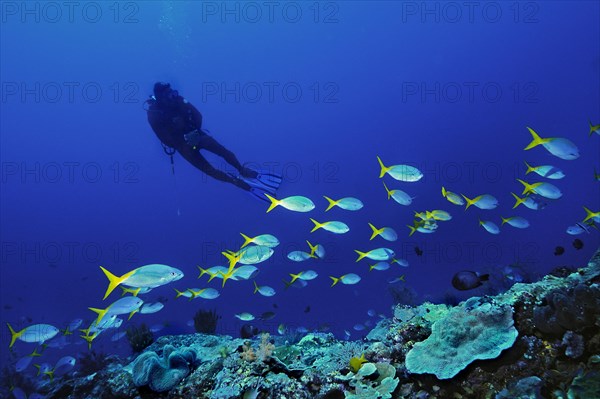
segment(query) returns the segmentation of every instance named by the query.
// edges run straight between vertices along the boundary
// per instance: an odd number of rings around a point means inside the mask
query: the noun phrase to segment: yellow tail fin
[[[293,284],[302,274],[302,271],[301,273],[295,274],[290,273],[289,275],[293,278],[292,279],[289,283],[289,284]]]
[[[53,382],[54,376],[54,369],[52,370],[46,371],[42,374],[44,374],[50,377],[50,381]]]
[[[465,199],[466,203],[466,207],[465,210],[467,209],[476,202],[476,199],[470,199],[464,195],[462,193],[461,196]]]
[[[209,273],[209,278],[207,282],[211,282],[214,278],[218,276],[218,273],[210,273],[209,271],[208,275]]]
[[[36,347],[32,353],[27,356],[32,357],[38,357],[42,356],[41,354],[37,352],[37,348]]]
[[[596,212],[591,211],[591,210],[584,206],[585,207],[583,207],[586,213],[586,216],[582,222],[587,222],[589,219],[600,216],[600,211]]]
[[[137,296],[139,293],[141,289],[142,288],[130,288],[121,286],[122,291],[123,291],[121,296],[123,296],[128,293],[132,294],[132,296]]]
[[[223,254],[229,261],[229,270],[232,270],[239,260],[239,258],[233,254],[228,252],[222,252],[222,256]]]
[[[356,261],[357,262],[358,262],[363,259],[363,258],[367,256],[368,253],[359,251],[357,250],[354,251],[359,255]]]
[[[100,325],[99,324],[108,311],[108,308],[105,309],[101,309],[89,307],[88,309],[98,314],[98,316],[95,324],[98,325]]]
[[[309,219],[315,224],[313,225],[315,225],[311,231],[311,233],[323,227],[323,224],[319,222],[312,218]]]
[[[528,150],[542,144],[548,143],[551,140],[542,138],[532,129],[528,127],[527,128],[532,136],[532,140],[524,149],[524,150]]]
[[[245,242],[241,245],[240,249],[243,248],[252,242],[253,238],[250,237],[242,233],[239,234],[244,238]]]
[[[316,259],[318,258],[315,254],[317,249],[318,249],[319,244],[314,245],[314,247],[307,239],[306,241],[310,249],[309,257]]]
[[[389,200],[391,197],[393,193],[393,191],[389,190],[386,184],[385,183],[384,181],[383,184],[387,193],[387,199]]]
[[[234,269],[232,268],[230,268],[227,273],[219,272],[217,272],[223,276],[222,286],[223,288],[226,282],[233,274]]]
[[[376,236],[380,235],[383,231],[383,227],[382,229],[377,229],[373,224],[369,223],[368,223],[372,230],[373,231],[371,236],[370,239],[371,240],[373,240]]]
[[[88,342],[88,349],[91,350],[92,341],[97,337],[98,333],[98,331],[97,331],[92,335],[90,336],[87,332],[86,335],[79,336]]]
[[[339,203],[339,201],[336,201],[326,196],[323,197],[329,202],[328,206],[325,211],[328,211]]]
[[[114,289],[126,280],[138,270],[136,269],[131,271],[127,273],[120,277],[114,275],[106,269],[104,267],[100,266],[101,269],[109,280],[109,285],[103,298],[104,301],[110,294]]]
[[[600,124],[598,125],[593,125],[590,119],[589,121],[588,119],[590,128],[589,135],[590,137],[596,130],[600,129]]]
[[[381,168],[380,174],[379,177],[381,178],[388,172],[390,168],[386,167],[383,163],[379,156],[377,156],[377,159]]]
[[[333,280],[333,282],[331,286],[332,287],[334,286],[339,282],[340,278],[336,278],[332,276],[329,277]]]
[[[7,325],[11,334],[11,341],[9,345],[9,348],[13,346],[16,341],[23,333],[25,329],[21,330],[22,331],[17,332],[13,329],[9,323],[7,323]]]
[[[208,273],[207,269],[203,269],[201,266],[197,265],[198,270],[199,268],[200,273],[198,277],[198,279],[202,277],[203,275]]]
[[[525,173],[526,174],[528,174],[532,172],[536,172],[534,171],[538,168],[530,166],[525,160],[525,164],[527,168],[527,169]]]
[[[139,309],[136,309],[131,312],[130,313],[127,320],[129,321],[133,316],[133,315],[139,311]]]
[[[530,184],[520,179],[515,179],[518,181],[522,184],[524,185],[524,189],[522,193],[523,194],[533,193],[535,192],[534,189],[542,184],[542,182],[534,183],[535,184]]]
[[[255,294],[259,291],[259,287],[255,281],[253,281],[255,288],[253,293]]]
[[[505,218],[501,216],[502,221],[501,225],[503,225],[508,222],[511,218]]]
[[[444,186],[442,186],[442,193],[443,197],[447,197],[447,192]]]
[[[407,226],[410,230],[409,237],[413,235],[415,232],[417,228],[414,226],[407,225]]]
[[[520,204],[524,203],[525,199],[526,198],[521,198],[514,193],[511,192],[511,193],[516,200],[515,205],[514,204],[513,209],[517,208]]]
[[[270,206],[269,207],[266,212],[266,213],[270,213],[269,212],[280,204],[280,201],[273,197],[265,193],[265,195],[271,202]]]

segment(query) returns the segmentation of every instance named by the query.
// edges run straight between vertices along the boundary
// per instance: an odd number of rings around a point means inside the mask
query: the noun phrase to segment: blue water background
[[[355,340],[366,334],[352,327],[369,319],[367,309],[390,316],[392,301],[387,280],[404,274],[406,282],[394,286],[414,291],[416,302],[456,300],[489,292],[486,287],[461,294],[449,282],[458,270],[501,273],[503,266],[519,261],[531,276],[539,276],[558,266],[583,266],[600,244],[598,230],[580,236],[585,248],[576,251],[565,229],[586,217],[582,207],[600,209],[600,183],[593,179],[594,168],[600,170],[600,136],[588,137],[588,119],[600,124],[600,42],[598,2],[478,3],[471,16],[462,3],[428,3],[429,14],[421,2],[363,2],[281,3],[270,17],[263,3],[227,3],[233,13],[224,13],[221,2],[153,2],[95,3],[103,15],[84,18],[79,7],[71,20],[64,9],[58,18],[40,2],[29,15],[3,8],[1,35],[2,98],[1,133],[2,187],[1,194],[0,344],[3,362],[8,358],[8,322],[20,329],[34,323],[49,323],[63,328],[71,319],[95,317],[86,307],[107,307],[119,294],[102,301],[107,282],[99,268],[100,264],[117,275],[148,263],[164,263],[183,270],[185,278],[142,297],[149,302],[167,297],[166,308],[154,315],[135,315],[130,323],[169,324],[161,333],[193,333],[187,323],[199,308],[215,308],[222,317],[217,332],[237,336],[241,324],[234,313],[276,311],[273,321],[252,323],[275,334],[278,323],[311,329],[326,324],[340,338],[347,329]],[[278,196],[305,195],[318,207],[308,215],[277,208],[266,215],[266,205],[233,186],[213,181],[175,155],[175,173],[147,121],[143,105],[155,81],[168,81],[203,113],[205,127],[244,162],[283,173],[285,179]],[[226,264],[219,252],[241,246],[240,231],[251,236],[271,232],[282,241],[272,258],[259,266],[258,284],[273,286],[278,292],[271,299],[254,294],[252,281],[228,282],[221,291],[220,280],[197,279],[198,268]],[[567,178],[553,182],[565,195],[539,212],[513,207],[511,191],[520,194],[523,187],[514,179],[525,175],[524,159],[534,165],[553,164],[565,171]],[[545,137],[567,137],[579,146],[581,157],[573,162],[555,158],[540,147],[523,152],[530,139],[528,125]],[[356,264],[354,249],[365,250],[388,246],[411,265],[369,272],[367,259]],[[415,211],[447,209],[454,219],[441,223],[436,234],[407,236]],[[472,197],[486,192],[499,198],[500,208],[488,211],[454,206],[441,196],[441,187]],[[415,183],[396,182],[388,176],[380,180],[376,154],[388,164],[408,163],[422,169],[426,177]],[[514,214],[528,218],[532,227],[522,231],[504,225],[499,236],[490,235],[478,225],[478,218],[495,221]],[[285,258],[288,251],[307,248],[305,240],[325,245],[326,259],[295,264]],[[209,286],[219,289],[222,295],[214,301],[174,299],[174,289]],[[355,213],[335,209],[325,213],[325,196],[361,198],[366,207]],[[284,290],[282,278],[310,267],[320,275],[305,288]],[[339,236],[321,230],[311,234],[310,218],[346,221],[351,231]],[[127,342],[110,342],[111,330],[93,342],[97,351],[129,354]],[[395,228],[401,238],[395,243],[370,238],[368,223]],[[406,208],[386,198],[383,181],[416,197]],[[363,278],[358,285],[330,287],[330,277],[355,272]],[[48,359],[87,350],[83,345],[47,350]],[[19,342],[14,346],[19,357],[31,352],[35,345]],[[567,250],[561,257],[552,254],[558,244]],[[542,181],[530,173],[527,181]],[[426,251],[419,258],[413,247]]]

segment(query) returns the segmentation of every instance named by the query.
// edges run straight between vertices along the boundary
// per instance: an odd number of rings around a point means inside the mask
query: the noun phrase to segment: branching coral
[[[275,345],[271,342],[270,337],[268,333],[261,334],[261,339],[257,349],[255,351],[252,346],[250,341],[246,341],[242,346],[240,356],[243,360],[251,362],[257,360],[263,362],[267,361],[273,354],[275,349]]]

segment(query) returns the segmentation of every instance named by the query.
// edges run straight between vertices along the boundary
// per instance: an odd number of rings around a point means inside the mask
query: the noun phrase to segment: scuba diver
[[[165,153],[171,157],[171,163],[173,167],[173,156],[176,151],[192,165],[211,177],[221,181],[230,183],[252,194],[259,199],[270,202],[265,194],[275,197],[277,189],[282,181],[282,177],[268,171],[253,170],[242,165],[235,155],[202,129],[202,114],[167,83],[158,82],[154,84],[153,95],[146,102],[146,108],[148,120],[153,130],[162,143]],[[236,169],[238,174],[227,173],[214,167],[201,155],[200,150],[206,150],[219,156]]]

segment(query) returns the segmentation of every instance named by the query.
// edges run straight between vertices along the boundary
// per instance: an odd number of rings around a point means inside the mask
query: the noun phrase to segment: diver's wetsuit
[[[243,177],[255,177],[257,173],[242,166],[234,154],[219,143],[211,136],[201,130],[202,122],[202,114],[191,104],[182,97],[178,96],[168,101],[151,100],[147,113],[148,121],[158,138],[167,146],[175,149],[191,164],[208,175],[218,180],[231,183],[245,190],[249,190],[250,186],[243,180],[232,176],[214,167],[200,154],[199,150],[207,150],[221,157],[238,171]],[[196,130],[200,133],[200,139],[195,146],[188,144],[183,135]]]

